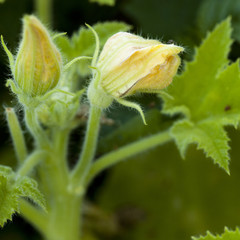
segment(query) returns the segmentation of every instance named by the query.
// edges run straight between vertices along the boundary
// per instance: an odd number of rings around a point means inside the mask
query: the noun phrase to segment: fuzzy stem
[[[98,174],[109,167],[118,163],[124,160],[139,153],[143,152],[159,145],[161,145],[173,139],[170,135],[169,131],[165,131],[151,136],[138,141],[134,142],[122,147],[119,149],[111,152],[103,156],[97,160],[96,161],[92,166],[86,178],[85,185],[89,184],[92,179]]]
[[[99,129],[101,113],[101,109],[97,107],[94,105],[92,105],[90,111],[90,115],[88,120],[88,124],[85,138],[81,155],[77,164],[72,173],[71,179],[72,181],[72,185],[74,186],[78,186],[85,177],[89,170],[96,150],[97,141],[99,133]]]
[[[37,15],[44,23],[51,24],[52,22],[52,14],[53,4],[53,0],[35,0],[35,10]]]
[[[27,148],[26,146],[24,137],[20,124],[13,108],[7,108],[5,109],[6,113],[8,126],[10,131],[13,142],[14,147],[18,161],[20,164],[23,163],[27,156]]]
[[[49,215],[48,230],[46,233],[46,239],[49,240],[78,240],[80,239],[81,231],[81,222],[80,224],[81,219],[80,215],[81,203],[81,198],[70,194],[70,196],[66,192],[65,194],[59,195],[57,199],[54,201],[54,207],[50,210]]]
[[[44,131],[41,127],[37,119],[34,109],[26,108],[25,109],[25,118],[26,124],[28,128],[31,133],[37,144],[37,147],[45,147],[50,145],[49,139]]]
[[[57,129],[52,129],[52,140],[53,140],[51,152],[51,157],[50,161],[46,163],[44,167],[47,170],[41,172],[44,179],[44,181],[47,177],[47,182],[44,182],[50,185],[50,191],[48,197],[49,201],[49,207],[48,228],[45,234],[47,240],[80,240],[80,216],[81,202],[82,196],[74,194],[68,191],[69,177],[69,171],[67,163],[67,151],[70,129]]]
[[[43,161],[47,154],[47,152],[40,150],[33,152],[25,161],[18,170],[17,173],[20,176],[24,176],[28,174],[40,161]]]
[[[68,129],[64,129],[60,130],[61,129],[55,129],[54,134],[54,148],[58,157],[57,159],[56,157],[57,162],[55,163],[59,166],[61,173],[62,177],[64,176],[66,180],[68,178],[69,172],[67,160],[67,156],[68,146],[69,135],[70,131]]]

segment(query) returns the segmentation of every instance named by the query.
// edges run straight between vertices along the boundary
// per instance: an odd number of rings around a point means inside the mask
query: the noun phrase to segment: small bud
[[[115,98],[120,98],[128,96],[138,92],[155,92],[168,86],[171,82],[180,64],[180,59],[178,54],[184,50],[183,48],[172,44],[163,44],[156,40],[148,40],[132,34],[123,32],[119,32],[108,39],[101,53],[96,67],[98,68],[101,73],[101,79],[99,83],[104,91]]]
[[[44,94],[48,91],[54,88],[57,84],[60,78],[62,65],[61,55],[53,43],[49,34],[47,30],[39,20],[35,16],[31,15],[29,16],[25,16],[23,20],[23,38],[21,42],[20,47],[16,59],[14,70],[14,77],[16,82],[23,92],[30,96],[39,96]]]

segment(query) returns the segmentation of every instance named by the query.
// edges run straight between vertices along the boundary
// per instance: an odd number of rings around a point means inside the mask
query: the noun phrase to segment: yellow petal
[[[180,64],[180,60],[179,56],[175,55],[176,56],[173,55],[166,59],[165,63],[156,66],[152,69],[148,75],[138,80],[123,96],[131,95],[137,92],[151,92],[151,90],[156,92],[157,91],[166,88],[172,81],[173,76],[175,76],[177,72],[179,64]]]
[[[170,45],[162,44],[158,42],[158,45],[154,44],[153,46],[144,47],[140,49],[131,52],[131,55],[128,55],[122,62],[117,65],[112,67],[111,71],[102,71],[102,82],[101,80],[102,87],[106,92],[115,97],[121,97],[126,96],[132,94],[141,89],[161,89],[165,87],[170,83],[172,78],[176,73],[178,67],[181,61],[175,61],[174,59],[179,59],[177,54],[183,50],[183,48],[174,45]],[[149,80],[140,81],[140,80],[145,78]],[[140,87],[140,83],[145,84]]]

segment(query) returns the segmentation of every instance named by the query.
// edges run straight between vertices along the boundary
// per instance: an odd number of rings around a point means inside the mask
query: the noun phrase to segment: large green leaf
[[[229,139],[223,127],[227,125],[232,125],[236,127],[240,118],[240,100],[239,96],[240,88],[240,82],[239,61],[229,65],[227,57],[229,52],[232,41],[230,37],[231,31],[230,19],[228,18],[220,24],[209,34],[202,44],[196,51],[195,59],[191,62],[185,63],[185,71],[180,75],[175,78],[173,84],[170,85],[167,91],[173,98],[163,96],[165,102],[163,112],[171,115],[180,113],[185,117],[185,121],[177,121],[172,128],[172,133],[176,140],[177,144],[183,156],[187,146],[191,143],[197,143],[199,149],[203,149],[207,156],[209,156],[217,163],[227,171],[229,159],[228,152],[228,143]]]
[[[206,236],[196,237],[191,238],[194,240],[239,240],[240,238],[240,232],[238,228],[234,231],[232,231],[227,228],[225,228],[225,232],[221,235],[217,235],[215,236],[209,232],[208,232]]]
[[[24,176],[22,177],[15,174],[10,167],[2,166],[1,164],[0,169],[0,226],[3,226],[7,221],[12,219],[12,215],[16,212],[20,212],[19,205],[19,197],[26,197],[30,199],[35,203],[45,210],[45,201],[43,196],[40,192],[37,187],[37,182],[29,177]]]

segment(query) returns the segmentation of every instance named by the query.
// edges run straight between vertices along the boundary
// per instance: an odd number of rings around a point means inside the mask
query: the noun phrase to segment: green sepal
[[[122,105],[135,109],[140,115],[145,126],[146,125],[147,125],[143,111],[140,105],[136,103],[120,98],[115,98],[116,101]]]
[[[14,64],[15,64],[13,55],[9,49],[7,47],[3,39],[3,37],[1,34],[1,43],[4,49],[4,50],[8,57],[10,68],[13,73],[14,70]]]

